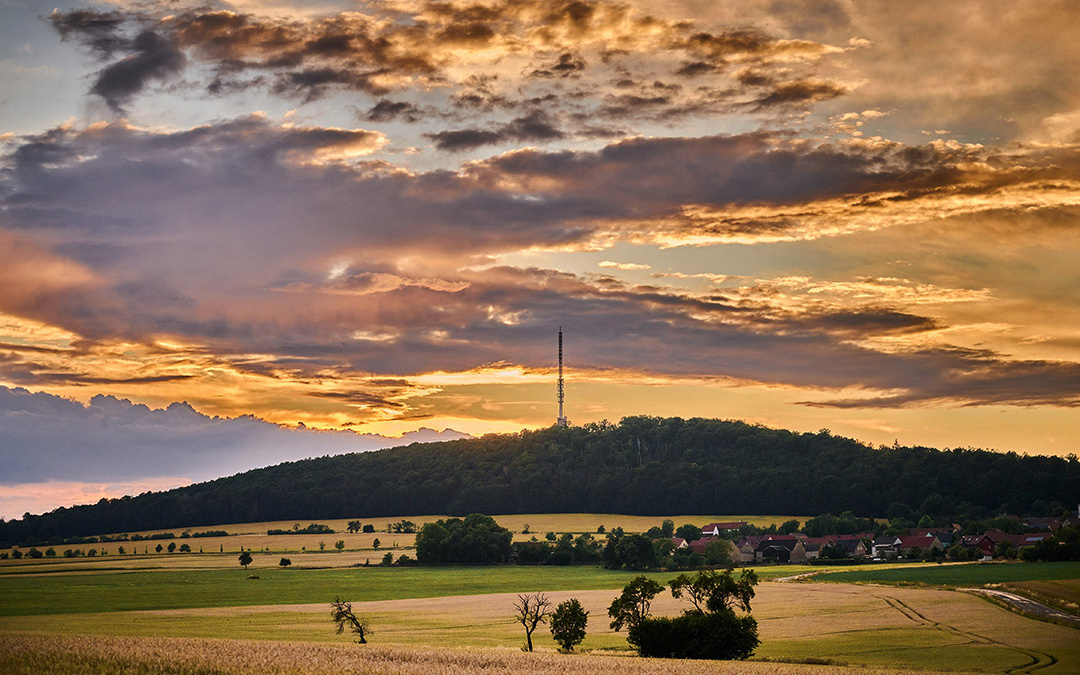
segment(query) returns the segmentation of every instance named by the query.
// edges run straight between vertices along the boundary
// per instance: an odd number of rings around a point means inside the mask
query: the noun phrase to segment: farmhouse
[[[723,522],[711,523],[705,526],[701,530],[702,536],[707,536],[718,537],[727,534],[735,533],[749,524],[740,520],[736,522]]]

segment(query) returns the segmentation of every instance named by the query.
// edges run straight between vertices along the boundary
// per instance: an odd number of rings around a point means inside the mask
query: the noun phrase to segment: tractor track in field
[[[1054,655],[1036,650],[1023,648],[955,627],[951,625],[936,621],[928,617],[898,598],[879,594],[877,597],[915,623],[940,631],[965,640],[970,644],[994,645],[1012,650],[1025,656],[1030,661],[1003,671],[1012,674],[1029,674],[1055,665],[1059,661]]]

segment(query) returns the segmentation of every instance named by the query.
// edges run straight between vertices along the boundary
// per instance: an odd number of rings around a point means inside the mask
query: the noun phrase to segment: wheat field
[[[531,673],[539,675],[596,675],[617,672],[621,675],[910,675],[929,675],[927,671],[904,671],[765,662],[684,662],[609,655],[566,655],[551,651],[527,653],[512,649],[427,648],[206,639],[15,635],[0,635],[0,671],[8,675],[68,675],[72,673],[93,673],[97,675],[250,675],[343,675],[491,675],[495,673]]]

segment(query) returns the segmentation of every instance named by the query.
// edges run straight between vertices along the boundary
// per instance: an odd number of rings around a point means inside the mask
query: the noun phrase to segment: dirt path
[[[1017,594],[993,589],[961,589],[968,592],[990,596],[1012,606],[1026,614],[1062,622],[1073,627],[1080,628],[1080,617],[1071,615]]]

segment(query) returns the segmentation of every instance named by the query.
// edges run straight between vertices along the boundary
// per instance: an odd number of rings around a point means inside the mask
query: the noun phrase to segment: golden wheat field
[[[563,654],[549,651],[528,653],[513,649],[428,648],[207,639],[12,635],[0,635],[0,671],[8,675],[67,675],[71,673],[93,673],[97,675],[118,675],[160,673],[172,675],[341,675],[490,675],[494,673],[531,673],[539,675],[598,675],[617,672],[621,675],[905,675],[916,672],[927,675],[928,671],[882,670],[765,662],[677,662],[624,656]]]

